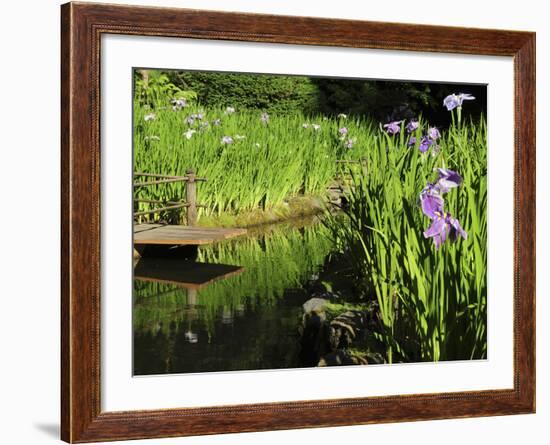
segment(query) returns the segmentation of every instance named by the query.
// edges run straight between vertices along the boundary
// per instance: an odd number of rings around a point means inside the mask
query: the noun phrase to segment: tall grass
[[[486,357],[486,284],[487,230],[486,131],[484,123],[477,125],[452,126],[440,142],[440,151],[422,154],[418,149],[408,147],[403,133],[378,139],[366,150],[363,171],[351,171],[351,185],[344,219],[330,216],[328,223],[341,250],[349,254],[356,278],[362,283],[364,295],[375,298],[379,304],[382,328],[378,336],[387,346],[388,361],[432,361],[452,359],[472,359]],[[436,167],[450,168],[460,173],[464,179],[463,185],[445,195],[446,207],[460,222],[468,234],[467,240],[460,239],[455,243],[446,243],[437,250],[430,239],[424,239],[423,232],[431,222],[421,211],[418,205],[419,194],[428,181],[433,182]]]
[[[230,114],[219,108],[204,109],[198,104],[192,104],[175,112],[170,105],[170,98],[166,97],[151,106],[136,100],[134,104],[134,171],[173,175],[184,175],[187,168],[194,168],[198,176],[206,177],[208,182],[198,184],[198,200],[207,207],[200,212],[208,214],[234,213],[262,208],[269,209],[296,195],[309,195],[324,196],[326,188],[334,178],[338,170],[337,159],[358,159],[376,139],[376,129],[372,123],[361,118],[349,119],[305,116],[301,114],[285,115],[270,115],[268,123],[261,121],[261,112],[240,110]],[[136,190],[136,197],[159,200],[183,199],[185,195],[184,185],[179,182],[169,185],[153,186]],[[340,139],[338,129],[344,126],[350,130],[348,139]],[[203,117],[190,124],[185,119],[200,113]],[[356,139],[352,148],[346,148],[344,144],[350,138]],[[230,136],[234,143],[222,144],[223,136]],[[140,204],[142,209],[146,209],[148,204]],[[219,125],[214,124],[219,118]]]

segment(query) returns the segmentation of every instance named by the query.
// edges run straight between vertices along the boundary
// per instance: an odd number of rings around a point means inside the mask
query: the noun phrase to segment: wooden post
[[[196,177],[194,169],[187,169],[186,172],[187,179],[186,186],[186,201],[188,205],[187,210],[187,226],[194,226],[197,221],[197,210]]]
[[[187,291],[187,305],[191,307],[191,308],[195,308],[197,304],[197,290],[193,288],[188,288]]]

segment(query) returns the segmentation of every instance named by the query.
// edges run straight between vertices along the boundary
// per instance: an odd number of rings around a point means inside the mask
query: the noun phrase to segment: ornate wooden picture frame
[[[61,387],[61,437],[71,443],[329,426],[530,413],[535,409],[535,33],[524,32],[265,15],[83,3],[69,3],[62,6],[61,89],[62,200],[61,289],[62,366]],[[513,57],[515,77],[514,144],[515,148],[514,171],[514,389],[303,401],[140,411],[102,412],[100,400],[100,310],[101,300],[100,251],[100,161],[100,81],[101,37],[110,34],[275,43],[502,56]]]

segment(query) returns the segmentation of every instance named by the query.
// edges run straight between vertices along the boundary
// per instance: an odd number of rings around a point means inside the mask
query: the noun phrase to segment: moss
[[[297,196],[288,199],[284,202],[269,209],[260,209],[244,212],[240,212],[236,214],[224,213],[217,215],[201,216],[197,225],[204,227],[251,227],[282,222],[288,220],[310,216],[318,214],[324,211],[325,205],[323,198],[313,196]]]
[[[347,352],[351,355],[360,356],[358,357],[363,357],[369,353],[371,352],[367,344],[361,345],[362,344],[358,344],[351,347],[347,348]]]
[[[345,302],[343,303],[328,303],[326,307],[326,311],[328,315],[332,318],[337,316],[347,311],[360,311],[367,310],[368,306],[363,303],[351,303]]]

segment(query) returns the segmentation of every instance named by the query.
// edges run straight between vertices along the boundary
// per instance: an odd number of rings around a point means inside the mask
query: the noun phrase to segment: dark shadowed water
[[[222,308],[208,321],[201,319],[200,313],[203,309],[200,305],[182,308],[182,319],[181,323],[171,322],[166,330],[160,330],[156,332],[135,332],[135,358],[135,375],[194,372],[258,369],[291,368],[300,366],[298,355],[299,349],[297,325],[301,312],[301,305],[304,300],[303,293],[288,291],[275,305],[268,307],[244,305],[233,311],[228,308]]]

